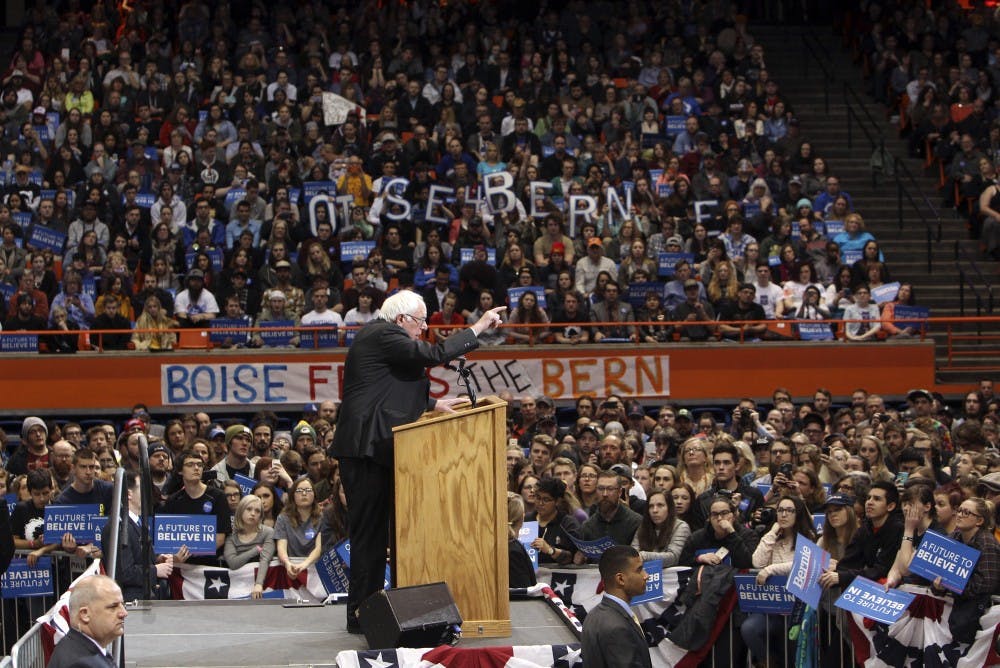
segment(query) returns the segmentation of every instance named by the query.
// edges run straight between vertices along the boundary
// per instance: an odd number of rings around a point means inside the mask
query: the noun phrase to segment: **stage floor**
[[[127,666],[163,668],[167,667],[332,666],[339,650],[368,649],[364,637],[345,633],[346,608],[342,605],[318,607],[286,608],[283,601],[255,601],[159,601],[150,603],[143,609],[130,609],[126,622],[125,661]],[[511,601],[512,638],[462,639],[459,647],[477,647],[512,645],[567,644],[579,641],[552,609],[542,600]]]

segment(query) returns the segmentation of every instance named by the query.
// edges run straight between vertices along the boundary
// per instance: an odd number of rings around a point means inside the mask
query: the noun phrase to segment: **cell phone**
[[[910,473],[903,471],[896,473],[895,480],[895,485],[904,485],[907,481]]]
[[[721,547],[714,553],[720,560],[724,558],[729,555],[729,550],[725,547]]]

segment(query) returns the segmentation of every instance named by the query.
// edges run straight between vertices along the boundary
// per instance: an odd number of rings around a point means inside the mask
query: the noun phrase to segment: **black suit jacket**
[[[56,645],[47,668],[114,668],[115,664],[108,656],[102,653],[91,639],[75,629],[71,629]]]
[[[584,665],[588,668],[651,668],[652,664],[646,639],[638,624],[615,602],[604,597],[599,605],[588,612],[583,625],[582,644],[582,657]]]
[[[437,345],[410,339],[404,329],[393,323],[378,318],[360,330],[349,350],[345,364],[343,387],[344,399],[339,412],[336,432],[330,453],[331,457],[372,458],[378,464],[388,467],[392,465],[392,428],[415,420],[425,411],[433,408],[435,402],[428,397],[429,381],[424,369],[444,363],[478,347],[478,340],[471,329],[465,328]]]
[[[126,523],[128,535],[127,545],[121,545],[118,553],[117,572],[113,577],[122,589],[124,601],[141,600],[145,599],[143,589],[143,566],[140,527],[128,517]],[[151,561],[150,566],[150,590],[153,598],[157,598],[157,593],[155,564]],[[108,542],[111,532],[105,531],[102,540],[102,551],[104,555],[110,554],[110,546]],[[109,564],[105,563],[106,569]]]

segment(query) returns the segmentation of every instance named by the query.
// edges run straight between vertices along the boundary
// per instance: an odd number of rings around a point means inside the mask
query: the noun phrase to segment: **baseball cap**
[[[149,446],[148,453],[149,457],[159,452],[163,452],[172,455],[170,450],[163,442],[157,442]]]
[[[692,416],[691,412],[687,409],[681,408],[683,409],[678,410],[676,414],[675,420],[685,419],[690,421],[692,420]]]
[[[673,235],[675,236],[668,237],[665,242],[665,245],[675,244],[679,246],[683,245],[683,238],[678,235]]]
[[[279,260],[274,265],[276,269],[287,268],[291,268],[291,263],[287,260]]]
[[[252,440],[252,431],[245,425],[241,424],[237,424],[229,427],[225,432],[225,442],[228,447],[233,438],[237,436],[242,436],[248,439]]]
[[[977,488],[982,487],[993,493],[1000,493],[1000,472],[993,472],[981,477],[977,483]]]
[[[561,242],[556,242],[552,244],[550,252],[551,255],[557,253],[564,254],[565,252],[565,245]]]
[[[828,508],[831,506],[852,506],[854,503],[854,499],[846,494],[831,494],[826,500],[824,504],[824,508]]]
[[[683,285],[684,289],[695,288],[699,285],[697,280],[689,278],[685,280]]]
[[[547,396],[543,395],[536,397],[536,405],[541,405],[543,404],[552,407],[554,406],[554,402],[551,398]]]
[[[630,468],[630,467],[624,464],[619,463],[611,466],[609,470],[620,476],[627,477],[630,481],[634,481],[634,477]]]
[[[45,107],[41,106],[39,106],[35,108],[34,107],[33,114],[38,115],[44,115],[47,113]]]
[[[275,299],[279,299],[285,301],[287,296],[280,290],[274,289],[276,290],[271,290],[268,294],[268,300]]]
[[[630,408],[627,414],[627,418],[644,418],[645,414],[640,406],[634,406]]]
[[[209,434],[209,439],[214,439],[220,436],[226,437],[226,431],[219,426],[215,425],[210,429]]]
[[[907,400],[912,402],[919,398],[925,398],[929,401],[933,402],[934,398],[931,392],[925,389],[915,389],[908,392],[907,396]]]
[[[200,269],[194,268],[188,271],[187,278],[189,279],[196,278],[200,279],[204,279],[204,272]]]
[[[146,423],[138,418],[132,418],[125,422],[124,427],[124,432],[129,433],[136,429],[144,432],[146,429]]]
[[[603,247],[603,243],[600,237],[594,236],[589,239],[588,244],[587,242],[588,247]]]

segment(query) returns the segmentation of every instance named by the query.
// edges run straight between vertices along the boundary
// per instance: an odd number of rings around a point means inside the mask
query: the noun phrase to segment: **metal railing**
[[[897,227],[901,230],[905,227],[904,204],[908,213],[915,217],[923,224],[925,231],[925,258],[928,273],[933,273],[934,243],[940,243],[942,236],[942,218],[937,208],[917,182],[906,163],[886,149],[885,137],[864,101],[849,82],[838,77],[827,64],[833,60],[830,53],[812,31],[808,30],[801,35],[803,46],[803,71],[808,76],[810,61],[816,61],[828,85],[824,86],[824,106],[828,116],[830,109],[830,90],[839,80],[846,113],[847,148],[853,148],[855,127],[862,132],[872,152],[877,152],[884,161],[888,157],[893,167],[891,177],[895,185]],[[878,187],[878,172],[872,168],[872,188]]]

